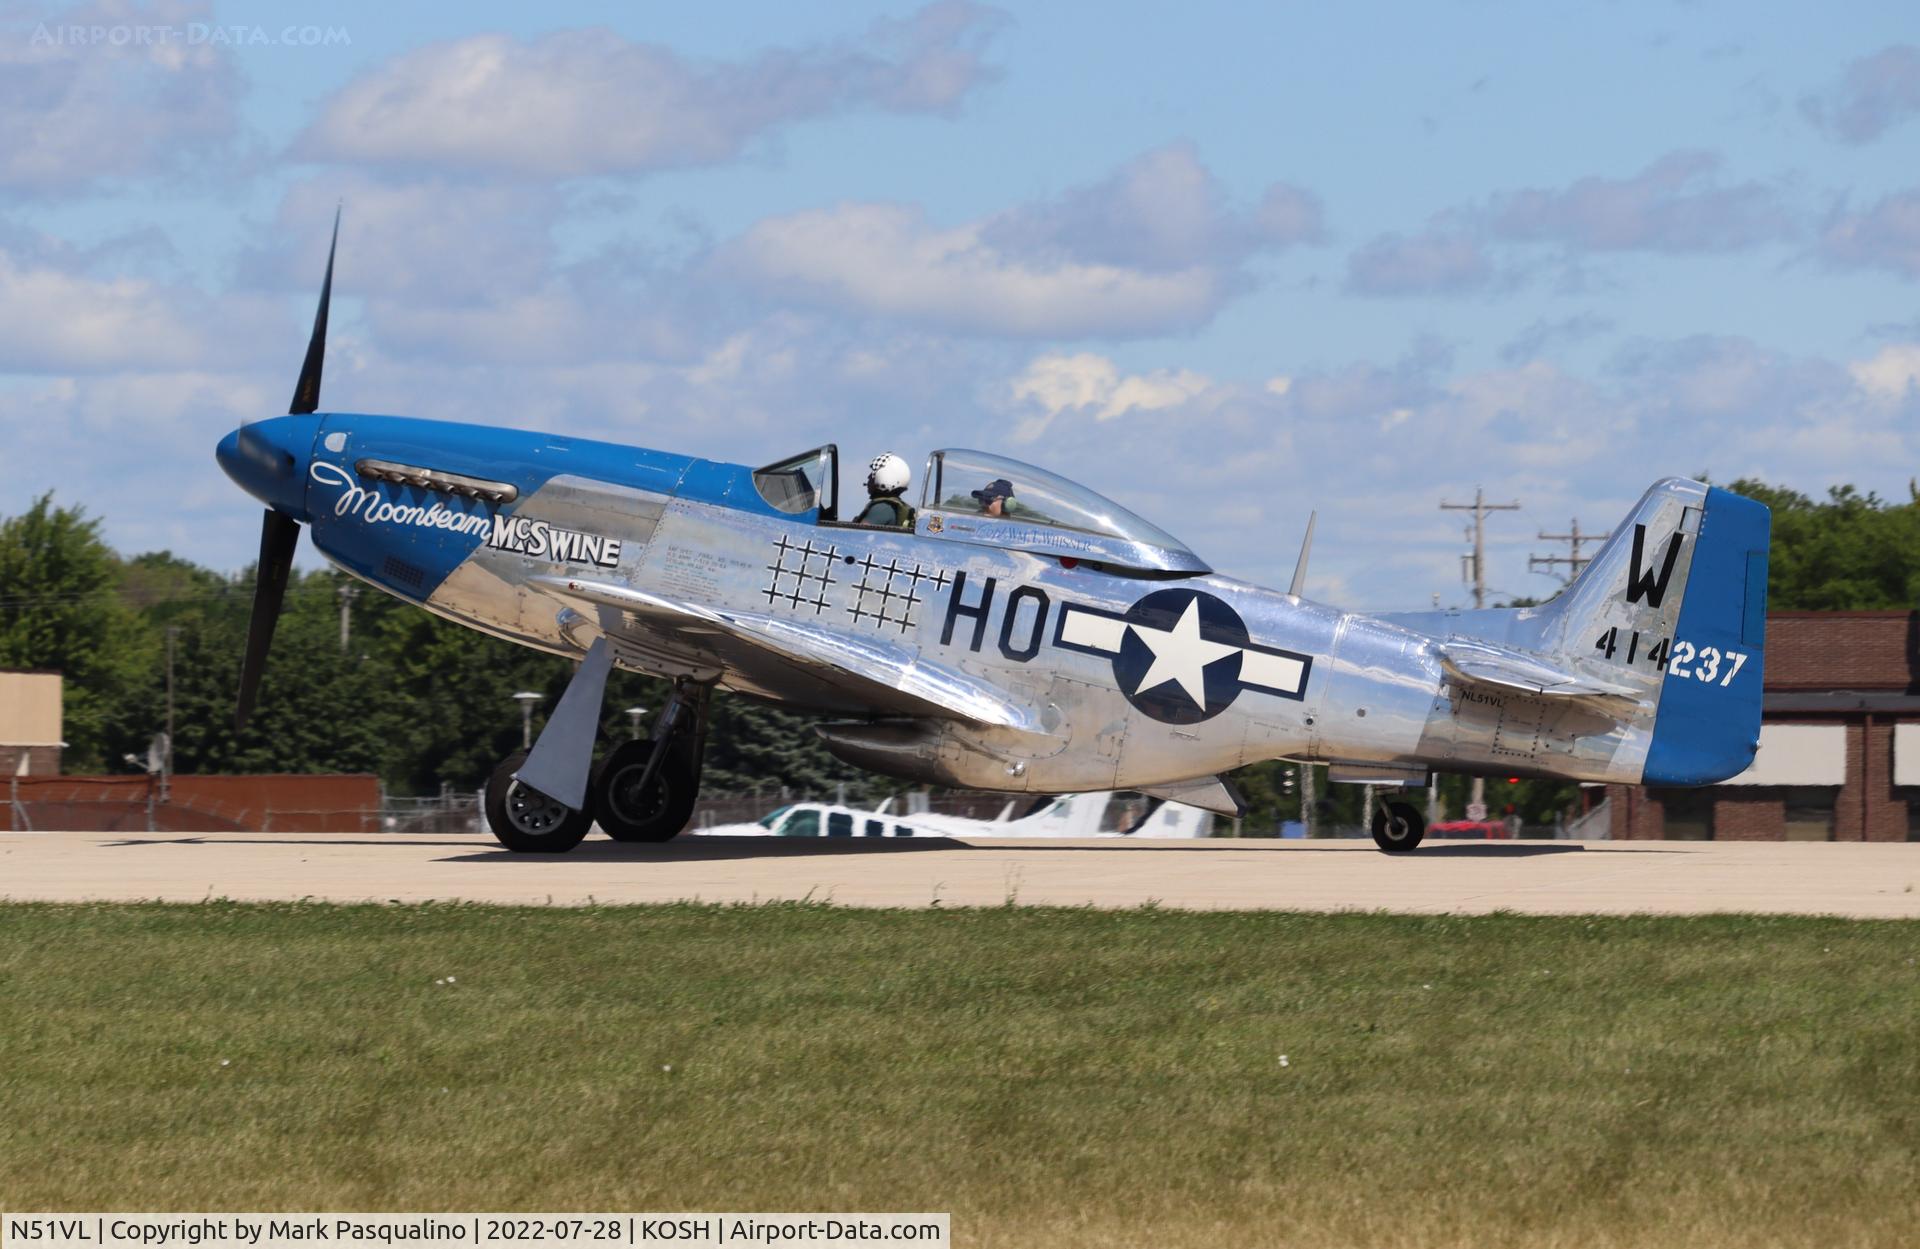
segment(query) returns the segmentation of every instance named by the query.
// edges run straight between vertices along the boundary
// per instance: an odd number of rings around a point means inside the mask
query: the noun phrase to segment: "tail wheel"
[[[527,853],[561,853],[573,849],[587,834],[593,823],[592,811],[577,811],[515,779],[513,773],[525,763],[527,752],[519,750],[502,761],[493,772],[485,789],[485,812],[490,829],[501,844],[513,851]]]
[[[698,789],[698,774],[694,760],[679,741],[669,746],[650,779],[645,773],[655,745],[650,739],[622,743],[603,763],[595,776],[596,812],[600,827],[614,840],[624,842],[664,842],[676,836],[690,821]]]
[[[1371,825],[1372,836],[1380,850],[1392,853],[1403,853],[1413,850],[1422,840],[1425,829],[1425,820],[1414,807],[1407,803],[1395,802],[1384,804],[1373,813]]]

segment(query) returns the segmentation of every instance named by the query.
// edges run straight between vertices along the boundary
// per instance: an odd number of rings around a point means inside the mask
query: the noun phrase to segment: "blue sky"
[[[0,424],[10,451],[0,513],[49,488],[97,513],[121,550],[164,548],[228,569],[252,558],[252,509],[213,466],[212,443],[238,419],[283,411],[302,348],[333,204],[345,202],[336,318],[323,406],[535,426],[752,462],[832,439],[848,460],[971,444],[1034,460],[1117,495],[1231,573],[1284,581],[1307,510],[1321,510],[1313,592],[1367,608],[1460,600],[1458,522],[1435,506],[1485,488],[1526,508],[1492,521],[1491,580],[1511,594],[1552,589],[1525,565],[1539,529],[1606,528],[1660,474],[1756,475],[1815,494],[1843,481],[1903,498],[1920,458],[1920,56],[1908,6],[1718,4],[986,5],[947,0],[930,5],[522,6],[0,4]]]

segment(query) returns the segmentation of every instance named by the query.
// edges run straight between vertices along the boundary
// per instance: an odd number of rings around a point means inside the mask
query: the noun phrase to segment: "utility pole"
[[[1553,535],[1542,530],[1538,535],[1539,540],[1569,543],[1569,555],[1529,555],[1529,571],[1562,577],[1564,584],[1571,584],[1592,559],[1582,554],[1583,545],[1602,540],[1607,536],[1582,532],[1577,517],[1571,523],[1570,533]],[[1564,575],[1556,570],[1562,564],[1568,568]]]
[[[530,751],[532,746],[531,719],[533,707],[544,699],[544,695],[536,692],[522,691],[511,696],[521,705],[523,726],[523,749]]]
[[[170,790],[175,722],[174,672],[175,642],[179,626],[169,624],[165,630],[166,654],[166,711],[165,740],[161,763],[161,799],[163,803],[170,800]]]
[[[1519,502],[1488,505],[1484,500],[1484,491],[1477,485],[1474,502],[1470,505],[1441,502],[1441,510],[1469,511],[1474,515],[1467,535],[1472,545],[1472,555],[1463,557],[1463,573],[1472,585],[1475,609],[1484,609],[1486,589],[1484,549],[1484,522],[1488,512],[1520,509]],[[1485,818],[1484,779],[1475,775],[1471,785],[1469,817],[1476,810]]]
[[[350,635],[350,612],[352,603],[360,592],[358,585],[350,581],[341,583],[338,592],[340,603],[339,645],[343,653],[349,649]]]
[[[1441,510],[1470,511],[1474,516],[1466,535],[1473,548],[1470,556],[1463,556],[1463,579],[1473,586],[1475,609],[1485,608],[1486,587],[1484,553],[1484,521],[1489,512],[1521,509],[1518,502],[1503,504],[1487,504],[1484,500],[1484,491],[1477,486],[1473,504],[1452,504],[1443,501],[1440,505]]]

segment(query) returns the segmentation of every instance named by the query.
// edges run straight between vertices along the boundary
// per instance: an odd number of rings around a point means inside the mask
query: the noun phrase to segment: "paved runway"
[[[1567,842],[1430,842],[1409,856],[1387,856],[1362,841],[867,840],[686,837],[661,846],[626,846],[595,838],[562,857],[514,855],[481,836],[0,833],[0,898],[19,900],[249,899],[418,902],[431,899],[566,905],[684,900],[733,901],[810,898],[857,906],[1091,905],[1117,907],[1147,904],[1200,909],[1387,910],[1412,912],[1649,913],[1756,912],[1920,918],[1920,845],[1839,843]]]

